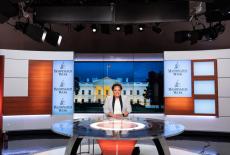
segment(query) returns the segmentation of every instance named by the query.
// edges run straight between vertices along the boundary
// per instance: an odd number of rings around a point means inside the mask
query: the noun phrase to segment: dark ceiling
[[[207,49],[230,48],[228,41],[230,35],[229,24],[228,20],[230,19],[229,14],[223,14],[229,11],[229,2],[225,0],[194,0],[192,1],[186,0],[106,0],[44,0],[2,0],[12,2],[13,6],[17,6],[18,11],[16,16],[10,18],[7,22],[4,13],[3,5],[0,5],[0,20],[4,24],[0,24],[0,48],[34,50],[72,50],[80,52],[161,52],[167,50],[188,50]],[[27,36],[23,30],[21,32],[16,30],[14,26],[18,22],[30,23],[46,27],[62,34],[63,40],[60,47],[52,46],[46,43],[36,42]],[[186,35],[184,39],[180,44],[176,43],[174,34],[179,31],[184,31]],[[218,27],[220,22],[224,29],[215,33],[213,38],[207,40],[207,34],[210,35],[214,27]],[[131,33],[127,34],[123,31],[126,24],[131,24],[133,29]],[[103,33],[101,24],[109,24],[109,33]],[[92,23],[100,27],[97,33],[92,33]],[[76,28],[79,24],[83,25],[83,29],[78,32]],[[121,23],[121,31],[116,31],[115,26]],[[144,31],[139,31],[139,24],[144,24]],[[159,32],[154,31],[152,27],[157,25],[160,30]],[[220,14],[210,14],[207,12],[208,8],[211,13],[216,11]],[[216,18],[211,18],[207,22],[208,14]],[[103,11],[108,11],[108,14],[104,14]],[[151,6],[156,8],[151,10]],[[190,41],[195,38],[195,42]],[[73,15],[72,13],[78,14]]]
[[[16,16],[20,19],[25,18],[32,18],[36,19],[32,22],[43,23],[96,23],[108,23],[112,24],[123,23],[134,23],[167,22],[184,21],[189,20],[191,16],[205,14],[209,21],[212,22],[216,17],[215,21],[220,20],[227,20],[222,17],[230,18],[228,14],[230,8],[230,4],[229,0],[1,0],[0,11],[0,22],[3,23],[11,17]]]
[[[122,4],[126,4],[137,3],[141,4],[146,3],[144,4],[156,3],[162,1],[168,2],[172,1],[176,2],[187,1],[200,2],[204,2],[211,3],[215,1],[213,0],[8,0],[11,1],[13,3],[18,3],[16,2],[22,1],[26,2],[28,4],[35,6],[44,6],[44,5],[48,6],[52,6],[75,5],[77,6],[82,5],[105,5],[118,4],[118,5]]]

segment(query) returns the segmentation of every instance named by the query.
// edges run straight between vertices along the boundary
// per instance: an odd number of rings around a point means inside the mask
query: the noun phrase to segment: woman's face
[[[121,90],[119,86],[115,86],[113,90],[113,96],[118,97],[121,95]]]

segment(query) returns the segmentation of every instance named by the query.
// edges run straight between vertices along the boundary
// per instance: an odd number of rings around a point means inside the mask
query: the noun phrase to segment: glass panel
[[[134,80],[133,103],[134,103],[133,107],[133,111],[136,112],[163,112],[163,107],[164,103],[163,96],[163,63],[161,62],[134,62]]]
[[[213,80],[209,80],[205,81],[194,81],[194,94],[199,95],[214,95],[215,93],[215,81]]]
[[[208,61],[210,62],[194,62],[194,76],[214,76],[214,62],[212,61]]]
[[[210,99],[195,99],[194,102],[195,110],[194,108],[195,114],[215,114],[215,101],[214,99],[208,100]]]
[[[102,96],[103,90],[102,92],[103,79],[101,83],[100,79],[104,77],[103,64],[103,62],[75,62],[75,75],[74,79],[75,87],[75,95],[74,97],[75,101],[79,101],[75,103],[75,112],[81,112],[79,113],[90,112],[103,112],[102,104],[101,103],[104,99],[103,94]],[[96,82],[99,85],[95,86]]]
[[[127,119],[120,120],[106,119],[102,117],[98,117],[91,119],[79,119],[76,121],[68,120],[52,124],[52,131],[53,131],[59,134],[67,136],[72,137],[78,136],[84,138],[98,139],[121,140],[142,140],[146,139],[146,140],[158,138],[163,136],[165,137],[169,137],[177,135],[184,131],[184,125],[177,124],[159,119],[153,118],[155,119],[147,118],[135,118],[135,117]],[[115,137],[112,132],[117,131]],[[90,133],[89,131],[90,128]]]

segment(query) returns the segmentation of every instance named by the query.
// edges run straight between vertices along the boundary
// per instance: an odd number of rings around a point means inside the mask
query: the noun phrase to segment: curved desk
[[[81,142],[83,138],[91,139],[95,139],[101,141],[105,140],[112,141],[127,141],[134,141],[146,139],[151,139],[155,144],[159,155],[170,155],[169,147],[166,142],[165,138],[177,135],[183,132],[184,128],[182,125],[162,120],[146,118],[147,119],[139,118],[133,118],[129,119],[116,120],[112,119],[93,119],[79,120],[75,122],[73,121],[65,121],[57,123],[52,126],[52,130],[57,133],[60,134],[71,137],[66,148],[65,155],[75,155]],[[118,150],[113,150],[116,151]]]

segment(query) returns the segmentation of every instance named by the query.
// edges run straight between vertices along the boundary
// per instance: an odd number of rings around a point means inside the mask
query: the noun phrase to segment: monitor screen
[[[74,72],[75,93],[74,97],[75,107],[75,113],[94,113],[103,112],[103,108],[104,102],[107,96],[114,95],[110,87],[115,83],[120,83],[123,88],[121,94],[127,96],[128,100],[132,106],[132,113],[159,113],[163,112],[164,103],[163,96],[163,61],[75,61],[74,68]]]

